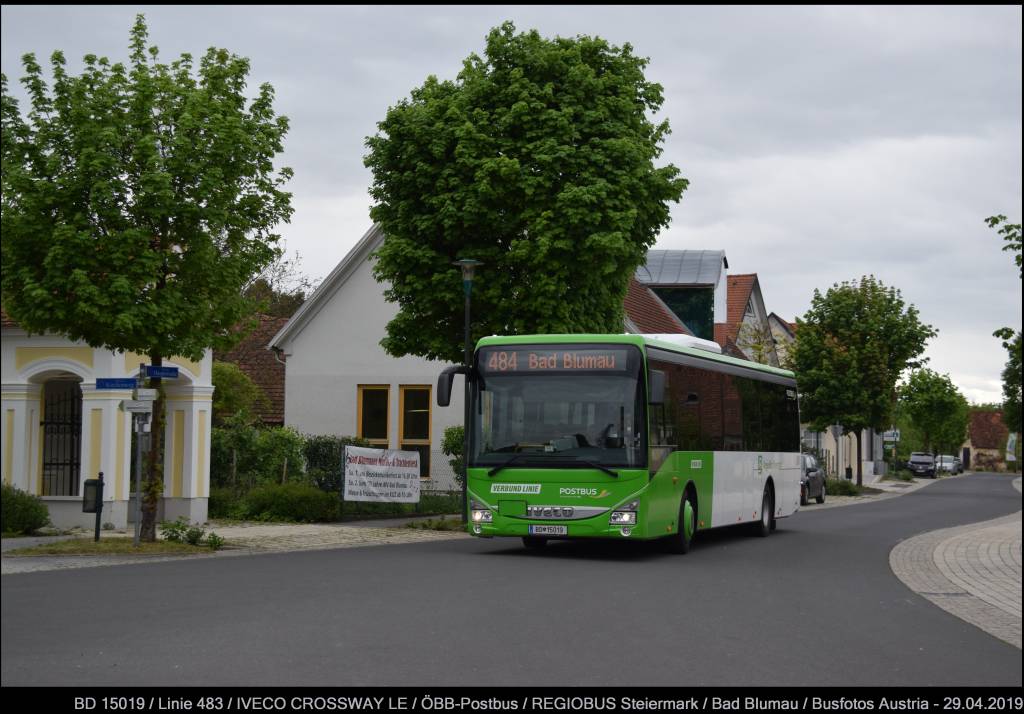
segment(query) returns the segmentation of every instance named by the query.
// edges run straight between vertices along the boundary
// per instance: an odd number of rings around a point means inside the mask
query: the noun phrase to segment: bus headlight
[[[493,520],[493,513],[489,510],[473,510],[471,515],[473,523],[491,523]]]
[[[629,526],[636,525],[637,510],[639,506],[639,500],[634,500],[619,506],[611,513],[610,520],[610,525],[618,525]]]

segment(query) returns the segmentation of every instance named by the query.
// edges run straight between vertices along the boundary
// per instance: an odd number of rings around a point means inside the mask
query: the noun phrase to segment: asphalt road
[[[515,541],[477,539],[7,575],[2,578],[2,684],[437,685],[451,684],[892,685],[1022,684],[1022,652],[949,614],[907,589],[888,569],[888,552],[901,540],[926,531],[990,519],[1021,509],[1021,498],[1006,476],[978,475],[941,482],[894,500],[796,514],[765,540],[731,529],[701,535],[688,556],[671,555],[646,544],[556,543],[541,552],[527,552]]]

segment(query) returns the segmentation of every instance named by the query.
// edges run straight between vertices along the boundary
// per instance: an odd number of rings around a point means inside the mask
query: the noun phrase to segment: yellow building
[[[131,415],[121,409],[121,401],[132,397],[127,390],[97,390],[96,379],[135,377],[146,357],[96,348],[55,335],[29,335],[2,312],[2,346],[2,398],[0,432],[2,482],[41,497],[49,509],[52,523],[57,527],[92,526],[95,515],[82,513],[82,483],[103,471],[105,483],[103,521],[122,529],[135,519],[131,469],[134,453]],[[198,524],[206,521],[209,490],[210,436],[212,410],[212,354],[208,351],[200,362],[165,358],[164,365],[179,367],[179,379],[166,381],[164,494],[158,518],[172,520],[181,515]]]

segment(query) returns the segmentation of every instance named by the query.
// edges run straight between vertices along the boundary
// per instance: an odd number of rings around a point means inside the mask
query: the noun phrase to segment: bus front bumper
[[[610,524],[610,511],[587,519],[573,520],[531,519],[503,516],[491,510],[491,522],[471,519],[468,524],[467,529],[470,534],[480,537],[535,537],[564,539],[587,538],[606,538],[642,540],[664,534],[649,535],[638,517],[636,523],[628,524]]]

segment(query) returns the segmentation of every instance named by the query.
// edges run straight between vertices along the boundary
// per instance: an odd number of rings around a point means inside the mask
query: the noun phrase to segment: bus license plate
[[[567,535],[567,526],[561,525],[529,525],[529,533],[532,535]]]

